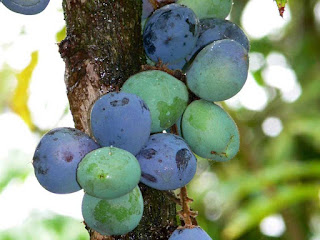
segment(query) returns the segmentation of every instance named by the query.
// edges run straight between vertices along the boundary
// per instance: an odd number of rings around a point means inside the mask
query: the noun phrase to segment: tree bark
[[[68,99],[76,128],[91,135],[89,121],[91,106],[100,96],[112,91],[119,90],[128,77],[140,71],[141,65],[146,62],[142,45],[141,22],[142,1],[136,0],[63,0],[63,6],[66,23],[67,36],[59,45],[60,53],[66,64],[65,79]],[[169,199],[165,193],[140,184],[144,200],[144,214],[139,226],[132,232],[124,236],[115,236],[111,237],[103,236],[89,229],[90,239],[138,239],[142,240],[161,239],[167,239],[176,227],[176,204]]]

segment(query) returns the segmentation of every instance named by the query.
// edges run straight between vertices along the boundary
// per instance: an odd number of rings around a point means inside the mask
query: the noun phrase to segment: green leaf
[[[42,239],[59,240],[63,239],[74,240],[84,240],[88,239],[88,233],[85,228],[83,223],[80,221],[69,217],[57,215],[47,214],[43,215],[36,212],[33,212],[28,219],[23,225],[17,226],[14,228],[5,230],[1,232],[0,236],[0,240],[13,240],[18,239],[29,240]]]
[[[232,180],[227,182],[223,185],[223,189],[227,195],[227,199],[232,199],[233,202],[238,201],[243,198],[255,192],[264,190],[268,187],[273,186],[282,181],[297,180],[303,177],[316,177],[320,175],[320,160],[315,160],[315,161],[303,163],[293,162],[287,162],[270,167],[268,167],[254,174],[232,179]]]
[[[283,17],[283,14],[285,10],[285,5],[287,4],[287,0],[276,0],[276,1],[279,11],[280,16]]]
[[[264,80],[262,76],[262,70],[260,69],[257,71],[253,72],[253,75],[255,80],[258,85],[263,87],[264,86],[265,86]]]
[[[251,201],[245,206],[241,208],[233,214],[230,218],[231,220],[227,226],[223,229],[223,234],[227,239],[231,240],[239,238],[243,234],[259,224],[261,220],[271,214],[276,213],[286,208],[291,205],[299,203],[304,201],[313,199],[318,201],[318,196],[320,188],[318,184],[303,184],[305,185],[295,186],[278,187],[274,193],[269,196],[260,196]]]
[[[22,118],[29,127],[32,130],[36,129],[32,121],[30,111],[28,107],[28,103],[29,95],[28,91],[32,75],[33,72],[38,62],[38,51],[36,51],[31,54],[31,60],[27,67],[19,73],[16,75],[17,81],[18,82],[13,95],[11,105],[12,110]]]
[[[56,33],[56,41],[60,43],[64,38],[65,40],[66,34],[66,26],[64,26],[60,31]]]

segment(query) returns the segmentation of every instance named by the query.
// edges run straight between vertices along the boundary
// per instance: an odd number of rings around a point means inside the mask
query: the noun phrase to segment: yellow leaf
[[[36,129],[32,121],[30,111],[28,107],[28,103],[29,95],[28,91],[32,75],[35,68],[38,62],[38,51],[36,51],[31,53],[31,60],[27,67],[20,72],[21,73],[16,74],[17,81],[17,85],[14,91],[11,103],[11,107],[13,111],[19,115],[25,122],[29,127],[32,130]]]
[[[65,40],[66,34],[66,26],[64,26],[60,31],[56,33],[56,41],[60,43],[64,38]]]

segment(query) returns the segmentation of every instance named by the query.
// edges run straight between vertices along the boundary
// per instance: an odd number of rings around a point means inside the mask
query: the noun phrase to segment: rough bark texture
[[[118,90],[129,76],[140,71],[141,66],[145,61],[142,45],[140,18],[142,1],[134,0],[63,0],[63,6],[67,28],[67,38],[60,43],[60,53],[66,64],[65,79],[70,107],[76,127],[90,135],[89,114],[92,105],[98,97],[109,92]],[[100,235],[89,229],[90,239],[139,239],[143,240],[154,239],[168,239],[171,233],[176,227],[176,205],[163,192],[154,190],[141,184],[140,188],[144,197],[145,206],[143,219],[137,229],[125,236],[108,237]]]

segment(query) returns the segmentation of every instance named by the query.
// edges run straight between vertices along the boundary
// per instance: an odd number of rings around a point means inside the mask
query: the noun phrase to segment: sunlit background
[[[271,0],[236,0],[229,19],[241,26],[251,40],[250,63],[250,71],[246,84],[239,94],[223,103],[223,107],[227,110],[237,123],[241,134],[241,149],[237,157],[227,163],[210,163],[200,158],[197,176],[189,186],[190,195],[195,201],[192,207],[199,211],[198,223],[216,240],[253,239],[320,240],[320,46],[320,1],[311,0],[305,1],[291,0],[282,19],[279,15],[275,2]],[[32,156],[42,134],[55,127],[74,127],[72,117],[69,111],[64,81],[64,64],[58,52],[58,43],[64,37],[64,20],[60,0],[55,0],[50,3],[45,11],[36,16],[23,16],[10,11],[0,4],[0,240],[21,239],[89,239],[82,223],[81,208],[82,192],[64,195],[52,194],[43,189],[35,179],[32,166]]]

